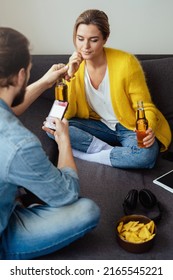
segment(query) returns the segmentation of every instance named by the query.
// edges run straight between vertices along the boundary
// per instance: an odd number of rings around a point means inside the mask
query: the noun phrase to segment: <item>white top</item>
[[[112,103],[110,93],[109,78],[108,73],[108,69],[107,67],[105,75],[104,77],[98,88],[99,89],[96,89],[92,86],[89,75],[87,69],[87,67],[85,67],[85,88],[87,100],[91,108],[101,117],[101,121],[107,125],[110,129],[115,130],[116,125],[118,122],[112,107]]]

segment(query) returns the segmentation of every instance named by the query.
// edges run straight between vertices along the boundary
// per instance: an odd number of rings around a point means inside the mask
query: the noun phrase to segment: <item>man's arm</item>
[[[37,98],[47,89],[52,87],[61,76],[65,75],[68,69],[68,66],[64,66],[64,64],[55,64],[46,72],[44,76],[43,76],[38,80],[30,85],[26,88],[26,92],[25,97],[23,103],[17,106],[12,108],[12,109],[16,115],[21,115]]]
[[[68,125],[68,121],[65,119],[61,120],[57,119],[55,120],[56,126],[56,130],[54,134],[55,138],[56,143],[57,142],[59,149],[59,154],[58,163],[57,167],[59,168],[68,167],[72,168],[77,174],[77,170],[75,162],[73,156],[70,141]]]

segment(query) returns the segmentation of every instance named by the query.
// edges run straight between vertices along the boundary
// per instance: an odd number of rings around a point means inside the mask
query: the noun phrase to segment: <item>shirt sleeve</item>
[[[155,131],[159,121],[156,107],[155,106],[152,101],[151,97],[146,81],[144,73],[142,67],[137,59],[137,58],[132,55],[129,55],[129,59],[128,68],[129,77],[128,90],[132,104],[133,109],[136,111],[137,109],[137,101],[141,100],[144,102],[146,118],[147,118],[149,122],[149,126]]]
[[[14,149],[13,156],[9,165],[8,174],[8,181],[16,186],[17,185],[25,188],[36,195],[42,200],[49,205],[53,207],[57,207],[72,203],[78,199],[79,193],[79,181],[78,177],[76,173],[73,169],[69,168],[65,168],[59,169],[52,164],[49,160],[42,148],[41,143],[34,137],[30,137],[20,142]]]

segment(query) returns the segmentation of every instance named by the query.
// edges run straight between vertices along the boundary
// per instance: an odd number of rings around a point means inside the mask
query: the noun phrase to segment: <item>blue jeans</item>
[[[55,208],[45,205],[36,206],[31,208],[22,208],[19,204],[15,209],[9,221],[9,223],[6,229],[1,236],[1,242],[0,246],[3,251],[2,259],[13,259],[11,260],[20,259],[31,259],[54,252],[54,251],[58,250],[76,240],[95,227],[98,223],[100,212],[98,206],[91,200],[85,198],[81,198],[74,203],[57,208]]]
[[[107,127],[103,122],[95,120],[89,119],[82,119],[74,118],[69,121],[69,129],[72,148],[86,153],[93,139],[93,136],[107,143],[113,147],[110,153],[110,160],[113,167],[122,168],[153,168],[157,159],[159,151],[159,147],[157,139],[151,147],[147,148],[139,148],[137,144],[136,133],[124,127],[119,123],[116,126],[116,130],[112,130]]]

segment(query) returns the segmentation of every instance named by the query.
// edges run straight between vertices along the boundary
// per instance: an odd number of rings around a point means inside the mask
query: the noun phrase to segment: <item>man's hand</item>
[[[68,122],[64,117],[63,120],[57,119],[55,119],[55,121],[56,129],[54,133],[55,139],[55,140],[59,146],[62,143],[64,143],[64,141],[68,141],[70,143],[69,135]]]
[[[45,121],[43,124],[42,129],[48,133],[54,136],[55,140],[59,146],[61,139],[67,138],[67,141],[69,137],[68,128],[68,122],[64,117],[63,120],[57,119],[59,118],[54,118],[52,122],[53,122],[54,125],[55,123],[56,129],[57,130],[54,130],[45,126]]]
[[[69,167],[70,167],[76,171],[77,172],[76,164],[75,163],[72,152],[70,141],[68,125],[68,122],[64,117],[63,120],[57,119],[54,120],[55,126],[56,124],[56,129],[55,131],[48,128],[44,126],[41,128],[45,131],[53,135],[54,135],[56,143],[58,144],[59,151],[58,164],[58,168]]]
[[[69,135],[68,122],[64,117],[63,120],[62,120],[55,118],[53,121],[54,125],[55,123],[56,129],[57,130],[51,130],[53,129],[44,126],[44,122],[42,128],[42,129],[48,133],[54,136],[55,140],[59,146],[60,145],[62,140],[62,142],[66,141],[70,141],[69,139]]]
[[[47,89],[52,87],[60,78],[65,77],[66,74],[68,69],[68,64],[66,67],[64,64],[60,63],[61,64],[54,64],[40,79],[33,83],[28,86],[27,86],[24,100],[21,104],[17,106],[12,108],[12,109],[16,115],[20,115]]]
[[[51,88],[58,80],[66,75],[68,69],[68,65],[65,65],[61,63],[57,64],[54,64],[44,75],[40,80],[42,82],[45,84],[46,84],[46,88]]]

